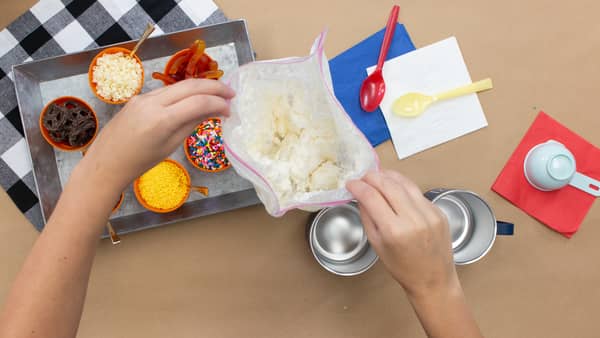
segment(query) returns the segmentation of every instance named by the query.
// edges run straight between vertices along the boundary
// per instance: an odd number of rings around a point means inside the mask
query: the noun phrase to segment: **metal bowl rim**
[[[495,215],[489,204],[480,196],[472,191],[459,189],[450,189],[442,192],[434,198],[431,202],[433,203],[443,197],[449,194],[456,193],[462,193],[466,194],[471,195],[483,202],[483,204],[492,216],[494,230],[493,231],[493,236],[490,242],[485,250],[478,256],[472,259],[467,260],[463,261],[454,261],[455,265],[466,265],[477,262],[487,255],[493,246],[495,242],[497,235],[497,220]]]
[[[317,239],[316,232],[317,227],[321,225],[320,221],[323,216],[340,208],[349,208],[358,215],[360,215],[355,202],[351,202],[346,204],[325,208],[320,211],[314,219],[311,225],[311,239],[315,240],[310,242],[315,245],[319,255],[332,262],[339,263],[349,262],[351,261],[360,254],[364,252],[367,247],[368,241],[366,234],[363,229],[363,235],[357,246],[350,252],[342,254],[336,254],[330,253],[322,247]]]
[[[310,228],[308,239],[309,245],[312,253],[315,259],[319,264],[323,268],[328,271],[336,275],[346,277],[355,276],[365,272],[369,269],[379,260],[379,256],[374,251],[373,247],[369,244],[368,237],[366,242],[365,249],[363,255],[370,251],[374,253],[375,258],[371,262],[360,269],[352,272],[341,272],[337,271],[323,260],[316,251],[313,242],[312,238],[314,237],[315,224],[322,215],[328,211],[328,209],[336,208],[340,207],[339,205],[334,207],[330,207],[320,210],[311,223]],[[351,206],[354,210],[358,212],[357,203],[353,201],[348,203],[341,206]]]

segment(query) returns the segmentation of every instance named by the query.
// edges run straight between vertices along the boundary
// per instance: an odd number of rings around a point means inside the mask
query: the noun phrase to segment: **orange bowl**
[[[122,193],[121,192],[120,197],[116,205],[113,207],[112,212],[113,213],[115,213],[121,206],[123,202],[124,198],[124,193]]]
[[[190,52],[190,48],[186,48],[186,49],[181,50],[172,55],[171,57],[166,64],[163,72],[164,74],[168,74],[168,72],[174,62],[180,55]],[[161,80],[165,86],[170,85],[164,81]]]
[[[47,103],[44,107],[40,113],[39,122],[39,127],[42,135],[45,140],[52,146],[60,150],[65,151],[78,151],[87,147],[92,143],[98,133],[99,127],[98,119],[95,112],[91,107],[91,106],[81,99],[71,96],[64,96],[53,100]],[[96,130],[94,134],[90,140],[85,144],[79,147],[71,146],[65,143],[60,143],[56,142],[51,138],[47,129],[43,125],[43,117],[50,105],[54,103],[58,104],[62,104],[67,101],[75,101],[80,104],[87,108],[92,114],[96,123]]]
[[[196,168],[201,171],[209,173],[214,173],[221,172],[230,168],[231,167],[231,163],[229,163],[229,165],[225,167],[213,170],[206,169],[199,166],[194,162],[189,152],[187,144],[187,140],[189,136],[184,139],[183,143],[183,147],[185,155],[189,163]],[[200,125],[204,123],[205,122],[201,122],[196,128]],[[214,119],[216,119],[220,121],[220,119],[216,118]]]
[[[128,55],[131,51],[128,49],[120,47],[110,47],[103,50],[95,56],[90,64],[88,71],[88,79],[90,87],[95,96],[102,101],[109,104],[122,104],[127,102],[131,97],[123,100],[117,101],[113,101],[105,98],[98,94],[97,89],[97,84],[93,82],[93,67],[96,65],[98,58],[106,54],[115,54],[121,52]],[[143,86],[144,80],[144,70],[142,62],[136,54],[132,55],[136,61],[140,64],[141,68],[141,80],[139,86],[135,92],[132,97],[139,94]]]
[[[158,213],[168,213],[173,211],[181,207],[187,200],[189,196],[191,188],[191,179],[189,174],[185,168],[178,162],[174,160],[170,159],[166,159],[162,162],[169,162],[175,164],[185,175],[188,183],[187,190],[185,197],[176,205],[170,208],[166,209],[162,209],[154,207],[150,205],[144,200],[142,195],[139,189],[139,182],[140,178],[138,178],[134,181],[133,188],[134,193],[139,203],[145,208],[151,211]]]
[[[230,168],[231,164],[225,167],[219,169],[211,170],[206,169],[199,166],[192,160],[191,156],[188,151],[186,141],[184,141],[183,146],[186,157],[190,164],[191,164],[196,168],[201,171],[209,173],[215,173],[224,171]]]

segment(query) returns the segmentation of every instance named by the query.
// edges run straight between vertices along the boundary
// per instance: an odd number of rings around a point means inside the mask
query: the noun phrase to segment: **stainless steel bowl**
[[[434,189],[425,193],[425,196],[437,206],[438,206],[447,217],[452,238],[453,257],[455,264],[460,265],[469,264],[477,261],[486,255],[491,248],[495,240],[498,228],[498,224],[491,208],[481,197],[474,193],[469,191],[454,189]]]
[[[357,275],[367,270],[374,265],[378,258],[376,254],[368,242],[360,217],[359,211],[355,202],[348,204],[327,208],[320,211],[309,225],[308,240],[312,253],[321,266],[332,273],[343,276],[350,276]]]
[[[469,207],[461,197],[456,195],[445,195],[434,202],[442,211],[447,216],[452,243],[452,249],[456,251],[460,250],[470,239],[473,231],[473,216]]]

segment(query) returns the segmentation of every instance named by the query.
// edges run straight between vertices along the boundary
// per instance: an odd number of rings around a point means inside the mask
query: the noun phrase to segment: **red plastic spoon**
[[[385,93],[385,83],[382,74],[382,70],[395,30],[399,12],[399,6],[395,4],[390,13],[378,61],[376,69],[363,82],[360,91],[360,101],[362,109],[368,112],[371,112],[375,110],[381,102]]]

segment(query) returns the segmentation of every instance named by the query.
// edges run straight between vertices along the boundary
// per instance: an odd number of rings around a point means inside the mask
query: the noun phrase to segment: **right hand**
[[[424,197],[420,190],[412,181],[395,171],[383,170],[378,172],[371,171],[361,179],[349,182],[346,187],[358,201],[363,224],[370,242],[390,273],[403,287],[410,296],[425,295],[455,287],[459,285],[453,260],[448,222],[440,210]]]

